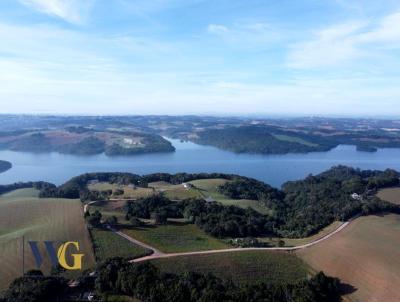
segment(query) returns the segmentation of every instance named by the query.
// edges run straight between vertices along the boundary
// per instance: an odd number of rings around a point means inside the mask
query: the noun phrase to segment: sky
[[[234,115],[306,115],[400,117],[400,2],[395,0],[135,0],[0,0],[0,113],[120,115],[165,114],[174,115],[191,114]]]

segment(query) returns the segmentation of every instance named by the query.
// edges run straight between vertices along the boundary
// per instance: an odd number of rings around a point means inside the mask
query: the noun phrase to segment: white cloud
[[[313,33],[314,38],[310,40],[291,45],[287,60],[287,66],[301,69],[339,66],[343,63],[347,63],[363,58],[380,57],[379,49],[388,48],[396,48],[400,47],[400,13],[394,13],[385,17],[377,24],[370,22],[358,22],[335,25]]]
[[[257,52],[262,51],[270,47],[275,43],[285,38],[285,33],[281,30],[273,27],[269,24],[262,22],[250,22],[246,23],[238,23],[228,26],[220,24],[209,24],[207,28],[208,33],[217,37],[226,45],[234,48],[238,50],[249,50]]]
[[[389,43],[400,43],[400,11],[387,16],[382,20],[378,27],[370,31],[365,33],[358,36],[357,39],[360,43],[374,43],[378,42]]]
[[[94,0],[17,0],[27,6],[44,13],[61,18],[68,22],[78,24],[82,22],[85,15],[92,5]]]
[[[222,25],[214,24],[210,24],[208,27],[208,31],[213,34],[217,34],[218,35],[227,33],[229,31],[227,27]]]

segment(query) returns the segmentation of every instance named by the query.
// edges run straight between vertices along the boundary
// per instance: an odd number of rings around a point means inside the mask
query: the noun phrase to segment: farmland
[[[322,270],[329,275],[338,277],[344,282],[354,287],[353,291],[350,291],[348,298],[351,301],[380,301],[391,302],[400,301],[400,294],[397,289],[400,283],[400,251],[398,247],[400,246],[400,216],[392,214],[383,216],[370,216],[358,218],[340,233],[319,244],[309,248],[299,251],[298,255],[311,266],[315,270]]]
[[[228,246],[221,241],[206,234],[195,225],[182,222],[174,222],[170,221],[167,225],[158,225],[160,226],[149,225],[138,228],[124,229],[123,232],[132,237],[138,240],[153,246],[163,252],[169,253],[178,252],[185,252],[207,250],[228,248]]]
[[[91,232],[92,239],[95,252],[96,260],[100,262],[113,257],[123,257],[132,259],[143,256],[151,252],[147,250],[130,242],[108,230],[98,229],[92,229]]]
[[[396,188],[386,188],[379,191],[377,195],[380,199],[396,204],[400,205],[400,188],[398,187],[394,187]]]
[[[247,252],[225,253],[209,255],[183,256],[176,258],[152,260],[152,263],[159,267],[161,271],[175,273],[183,273],[189,271],[194,271],[200,273],[212,273],[221,278],[233,280],[235,282],[243,284],[249,284],[263,281],[270,283],[289,283],[298,281],[307,277],[309,270],[308,266],[301,260],[292,254],[279,252],[253,251]]]
[[[37,198],[38,192],[33,189],[22,189],[5,194],[0,197],[0,253],[2,257],[0,259],[0,289],[4,289],[14,278],[20,276],[22,271],[22,261],[21,239],[24,235],[26,241],[30,240],[41,241],[47,240],[56,242],[75,241],[79,241],[81,251],[85,254],[83,261],[84,268],[88,268],[94,266],[94,257],[92,251],[91,243],[82,214],[82,205],[78,200],[58,199],[41,199]],[[26,249],[25,254],[26,270],[35,268],[34,260],[30,250]],[[48,257],[45,257],[42,269],[45,272],[49,272],[50,264]],[[44,253],[44,247],[41,245],[41,252]]]

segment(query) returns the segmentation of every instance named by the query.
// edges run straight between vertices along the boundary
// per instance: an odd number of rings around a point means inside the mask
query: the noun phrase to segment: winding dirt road
[[[353,221],[360,216],[358,215],[341,224],[338,228],[326,235],[318,239],[313,241],[306,244],[301,245],[292,247],[268,247],[260,248],[256,247],[246,248],[235,248],[214,250],[198,251],[191,252],[171,253],[165,253],[143,242],[129,236],[128,235],[109,226],[107,226],[108,229],[116,234],[116,235],[120,236],[134,244],[138,245],[144,248],[153,251],[151,255],[138,258],[128,261],[132,263],[136,263],[154,259],[167,258],[196,255],[212,254],[221,253],[232,252],[255,251],[293,251],[307,248],[326,240],[345,229],[352,221]],[[94,201],[84,205],[84,211],[85,213],[88,209],[89,206],[97,201]]]
[[[256,251],[293,251],[301,249],[304,249],[317,244],[333,236],[341,231],[349,225],[352,220],[342,223],[336,230],[335,230],[321,238],[306,244],[293,247],[271,247],[259,248],[255,247],[251,248],[235,248],[214,250],[200,251],[191,252],[173,253],[165,253],[158,251],[148,256],[143,257],[131,260],[130,263],[136,263],[145,261],[150,260],[164,258],[169,258],[183,256],[197,255],[212,254],[230,252]],[[146,247],[141,242],[131,238],[141,246]],[[154,250],[154,248],[151,249]]]

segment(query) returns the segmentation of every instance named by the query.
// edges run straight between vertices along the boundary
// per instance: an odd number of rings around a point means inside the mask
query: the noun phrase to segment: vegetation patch
[[[317,147],[318,145],[319,144],[312,143],[306,140],[299,137],[292,136],[280,134],[277,134],[273,136],[278,139],[278,140],[292,142],[298,143],[311,147]]]
[[[307,244],[313,242],[322,238],[334,231],[344,223],[340,221],[336,221],[324,228],[317,233],[313,235],[306,237],[302,238],[268,237],[261,237],[257,238],[260,243],[264,243],[269,246],[276,247],[293,247]]]
[[[110,197],[112,199],[135,199],[147,197],[155,193],[152,188],[146,188],[138,187],[134,185],[124,185],[120,184],[103,182],[88,185],[88,189],[92,191],[107,191],[111,190],[112,194]]]
[[[107,295],[104,299],[103,301],[108,302],[141,302],[138,299],[123,295]]]
[[[132,259],[147,255],[151,253],[150,251],[130,242],[118,235],[108,230],[102,229],[94,228],[89,232],[91,233],[94,249],[97,262],[101,262],[107,259],[107,258],[120,257]]]
[[[289,283],[293,283],[307,278],[309,270],[308,266],[301,260],[297,257],[291,254],[282,252],[254,251],[239,251],[237,252],[223,253],[204,255],[199,255],[183,256],[175,258],[169,258],[153,260],[151,262],[164,272],[180,274],[188,271],[192,271],[204,274],[211,273],[225,280],[232,280],[236,283],[243,284],[253,284],[259,282],[264,282],[274,284]]]
[[[148,226],[140,228],[123,229],[123,232],[132,237],[140,241],[142,241],[158,249],[163,252],[169,253],[180,252],[185,252],[206,250],[219,249],[223,249],[229,247],[228,245],[221,241],[208,235],[197,227],[196,225],[179,222],[170,222],[166,225],[152,226]]]
[[[220,188],[228,183],[232,183],[232,181],[230,180],[220,178],[218,179],[205,179],[195,180],[188,183],[192,184],[199,192],[203,198],[213,200],[227,206],[236,206],[244,209],[251,208],[256,211],[262,214],[270,214],[271,210],[263,203],[258,200],[252,199],[233,199],[226,195],[221,192]]]
[[[247,125],[236,127],[227,127],[220,129],[205,129],[204,131],[198,132],[196,137],[193,141],[200,144],[209,145],[222,149],[238,153],[282,154],[289,153],[304,153],[316,151],[328,151],[339,144],[335,141],[321,136],[307,135],[298,133],[283,131],[276,128],[260,125]]]

